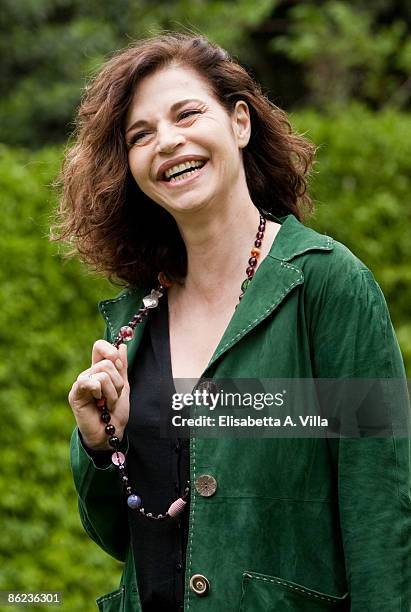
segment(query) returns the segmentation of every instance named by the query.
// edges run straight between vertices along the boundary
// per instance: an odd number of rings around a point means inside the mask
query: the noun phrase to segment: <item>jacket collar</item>
[[[268,215],[272,219],[278,222],[281,226],[268,255],[260,264],[253,280],[235,311],[230,322],[203,375],[204,376],[211,365],[277,308],[289,293],[304,282],[304,273],[298,265],[298,257],[309,252],[330,252],[333,248],[333,240],[329,236],[322,235],[303,225],[292,215],[280,218]],[[113,341],[121,326],[126,324],[140,307],[142,298],[148,293],[147,289],[134,289],[126,288],[117,298],[100,302],[99,307],[107,325],[109,340]],[[132,363],[134,355],[141,340],[146,321],[136,327],[134,339],[128,343],[129,364]]]

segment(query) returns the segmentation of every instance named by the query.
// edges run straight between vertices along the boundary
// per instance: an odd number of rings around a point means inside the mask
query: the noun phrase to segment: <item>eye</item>
[[[182,120],[186,119],[190,117],[201,113],[201,111],[197,109],[189,109],[184,111],[183,111],[179,114],[177,118],[178,120]]]
[[[145,140],[147,140],[148,136],[150,136],[151,132],[143,131],[145,132],[138,132],[132,135],[129,140],[127,144],[129,148],[138,143],[140,143]]]

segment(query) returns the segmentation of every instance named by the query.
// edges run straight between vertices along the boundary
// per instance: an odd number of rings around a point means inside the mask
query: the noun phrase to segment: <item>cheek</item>
[[[137,155],[133,154],[129,154],[128,159],[128,164],[132,175],[137,184],[141,186],[144,181],[144,165]]]

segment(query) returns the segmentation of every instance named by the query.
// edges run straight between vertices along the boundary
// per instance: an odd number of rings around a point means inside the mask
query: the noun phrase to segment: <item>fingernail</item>
[[[123,365],[121,360],[119,359],[118,358],[115,362],[115,366],[120,370],[121,369]]]

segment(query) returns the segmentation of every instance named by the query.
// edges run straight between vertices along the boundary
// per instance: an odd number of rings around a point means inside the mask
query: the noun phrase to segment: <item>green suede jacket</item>
[[[190,471],[193,484],[202,473],[214,476],[218,485],[215,494],[205,498],[192,486],[186,571],[185,612],[317,612],[329,610],[360,612],[411,612],[411,521],[409,440],[404,438],[278,439],[190,438]],[[232,318],[202,377],[224,378],[405,378],[403,363],[383,295],[369,270],[344,246],[301,225],[293,216],[286,216],[268,256],[261,263],[252,282]],[[136,612],[141,610],[130,543],[127,515],[115,466],[98,469],[82,446],[76,430],[72,436],[71,459],[81,519],[88,534],[108,553],[125,563],[120,589],[98,599],[99,609],[106,612]],[[126,289],[116,298],[99,304],[107,326],[106,338],[111,339],[139,308],[144,291]],[[189,585],[194,574],[204,575],[210,584],[206,596],[200,596]],[[130,369],[144,330],[141,324],[128,348]]]

